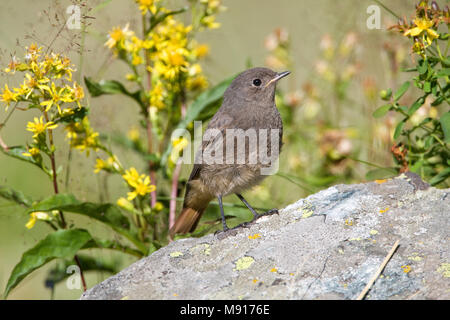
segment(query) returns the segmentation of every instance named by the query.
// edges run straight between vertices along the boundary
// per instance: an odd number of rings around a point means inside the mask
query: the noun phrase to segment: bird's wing
[[[207,147],[215,142],[220,135],[224,136],[225,130],[230,127],[230,125],[233,121],[233,117],[228,114],[217,112],[211,120],[208,125],[206,130],[211,129],[216,129],[220,131],[220,133],[218,132],[216,136],[212,137],[208,140],[202,142],[201,149],[197,152],[203,152]],[[189,178],[188,181],[194,180],[199,177],[200,170],[202,167],[202,163],[195,163]]]

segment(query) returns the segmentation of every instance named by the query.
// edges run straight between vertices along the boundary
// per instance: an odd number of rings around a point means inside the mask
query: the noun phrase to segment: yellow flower
[[[220,23],[216,22],[215,21],[215,16],[209,15],[211,16],[207,16],[201,19],[201,24],[206,27],[210,29],[215,29],[220,27]]]
[[[129,29],[128,31],[129,25],[128,23],[122,30],[120,27],[116,27],[110,32],[109,33],[108,38],[109,38],[105,44],[105,46],[106,46],[111,49],[119,45],[122,45],[126,37],[132,36],[135,33]]]
[[[139,178],[142,178],[134,167],[132,167],[128,170],[126,170],[124,175],[122,176],[125,181],[130,185],[134,184]],[[143,174],[142,176],[144,176]]]
[[[45,212],[33,212],[30,214],[30,218],[26,225],[25,225],[27,229],[29,229],[33,228],[37,220],[51,221],[51,217]]]
[[[40,154],[40,150],[34,147],[31,148],[27,151],[29,152],[25,152],[21,154],[28,157],[35,157]]]
[[[164,99],[165,95],[164,88],[161,82],[158,82],[153,88],[150,92],[150,105],[159,109],[160,109],[164,108],[165,104],[164,103]]]
[[[133,65],[137,65],[142,64],[144,60],[143,59],[140,55],[133,55],[132,62]]]
[[[125,173],[122,177],[127,183],[131,187],[135,189],[131,192],[128,192],[127,200],[131,201],[138,196],[144,196],[152,192],[156,189],[156,186],[150,184],[150,177],[143,174],[140,175],[134,167],[133,167],[128,170],[127,169]]]
[[[132,200],[138,196],[144,196],[149,193],[153,192],[156,188],[156,186],[152,185],[150,185],[150,178],[151,177],[147,176],[143,179],[145,180],[139,179],[133,186],[135,190],[126,194],[128,195],[127,199],[131,201]]]
[[[7,68],[4,69],[4,72],[7,73],[12,72],[14,74],[16,70],[16,68],[19,64],[15,56],[14,56],[10,62]]]
[[[136,4],[137,2],[139,6],[139,10],[141,10],[142,15],[144,15],[149,11],[153,14],[155,14],[157,9],[155,3],[158,1],[156,0],[135,0]]]
[[[82,87],[75,82],[73,87],[72,91],[74,98],[74,99],[77,103],[78,107],[81,107],[80,102],[84,97],[84,91]]]
[[[34,122],[28,122],[27,126],[27,130],[33,133],[33,138],[35,138],[39,135],[45,132],[45,130],[51,130],[56,129],[58,125],[51,121],[50,121],[46,123],[43,122],[43,116],[41,116],[39,120],[36,116],[34,119]]]
[[[198,46],[197,47],[194,51],[195,56],[200,59],[208,55],[210,50],[209,46],[206,44],[202,44]]]
[[[416,27],[409,29],[404,33],[404,36],[409,36],[416,37],[422,34],[422,33],[426,33],[426,37],[425,38],[425,34],[423,34],[424,38],[428,44],[429,45],[431,45],[432,41],[440,36],[439,35],[434,29],[432,29],[434,22],[431,20],[429,20],[425,17],[422,18],[415,18],[413,23],[417,26]]]
[[[60,102],[73,102],[71,89],[66,87],[63,87],[58,90],[55,85],[56,84],[52,82],[51,89],[48,85],[41,86],[43,90],[48,92],[50,96],[49,100],[42,101],[40,104],[41,106],[45,106],[45,111],[48,111],[53,105],[54,104],[57,106],[59,114],[61,114]]]
[[[122,208],[128,211],[134,211],[134,207],[132,203],[126,199],[122,197],[117,200],[117,205]]]
[[[116,157],[115,156],[113,157],[109,157],[106,161],[102,159],[98,158],[96,159],[96,163],[94,172],[97,173],[103,170],[107,171],[118,170],[119,168],[118,162]]]
[[[7,105],[8,106],[10,105],[11,101],[17,101],[17,95],[10,91],[7,84],[5,84],[5,89],[4,87],[3,92],[0,96],[1,96],[1,101],[5,102]]]
[[[93,130],[90,126],[89,121],[86,116],[81,122],[77,122],[71,123],[66,126],[65,130],[67,130],[67,138],[70,139],[70,146],[77,149],[81,151],[86,151],[86,154],[88,157],[90,149],[96,150],[100,147],[99,138],[99,134]]]
[[[172,140],[172,144],[174,148],[175,149],[179,150],[183,150],[189,143],[189,141],[184,137],[180,137],[180,138]]]
[[[203,75],[199,75],[191,78],[188,78],[187,81],[186,86],[187,84],[188,89],[192,91],[205,89],[208,88],[209,84],[206,77]]]
[[[138,142],[140,138],[140,134],[138,129],[135,127],[134,127],[129,130],[127,135],[130,140],[134,142]]]
[[[164,205],[160,202],[156,202],[154,208],[153,206],[153,210],[156,210],[158,212],[162,211],[164,209]]]

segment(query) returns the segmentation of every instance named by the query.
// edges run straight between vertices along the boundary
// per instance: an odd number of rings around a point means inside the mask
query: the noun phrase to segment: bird
[[[277,160],[282,144],[283,125],[281,117],[275,103],[275,94],[277,82],[291,73],[288,71],[276,72],[264,67],[256,67],[244,71],[235,77],[224,93],[221,106],[211,119],[203,135],[202,143],[196,154],[193,168],[187,182],[182,211],[169,231],[171,239],[176,234],[186,234],[195,230],[202,215],[211,200],[217,198],[222,219],[223,231],[229,230],[226,222],[222,199],[224,196],[235,194],[253,214],[253,221],[263,215],[278,212],[275,208],[260,215],[245,199],[241,193],[260,183],[268,175],[261,172],[273,164],[264,162],[259,158],[255,161],[255,156],[258,152],[251,145],[257,143],[259,147],[266,145],[272,160]],[[244,134],[244,146],[237,141]],[[235,143],[227,150],[228,141]],[[272,137],[278,138],[272,144]],[[275,133],[269,137],[270,131]],[[213,161],[204,157],[209,156]],[[266,131],[266,135],[259,135]]]

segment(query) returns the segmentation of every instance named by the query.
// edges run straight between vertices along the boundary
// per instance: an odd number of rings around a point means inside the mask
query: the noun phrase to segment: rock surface
[[[400,245],[368,293],[365,299],[450,299],[450,189],[441,190],[430,187],[416,175],[408,173],[392,179],[355,185],[337,185],[300,200],[281,210],[279,214],[261,218],[247,228],[240,228],[236,235],[212,234],[203,237],[178,240],[137,262],[84,293],[80,299],[355,299],[370,280],[396,241],[400,240]]]

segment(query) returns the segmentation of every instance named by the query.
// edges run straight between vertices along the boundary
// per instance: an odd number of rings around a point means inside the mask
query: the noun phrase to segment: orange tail
[[[206,208],[200,209],[196,209],[185,207],[177,219],[172,227],[169,232],[171,239],[175,234],[180,233],[185,234],[189,232],[193,232],[195,229],[205,209]]]

